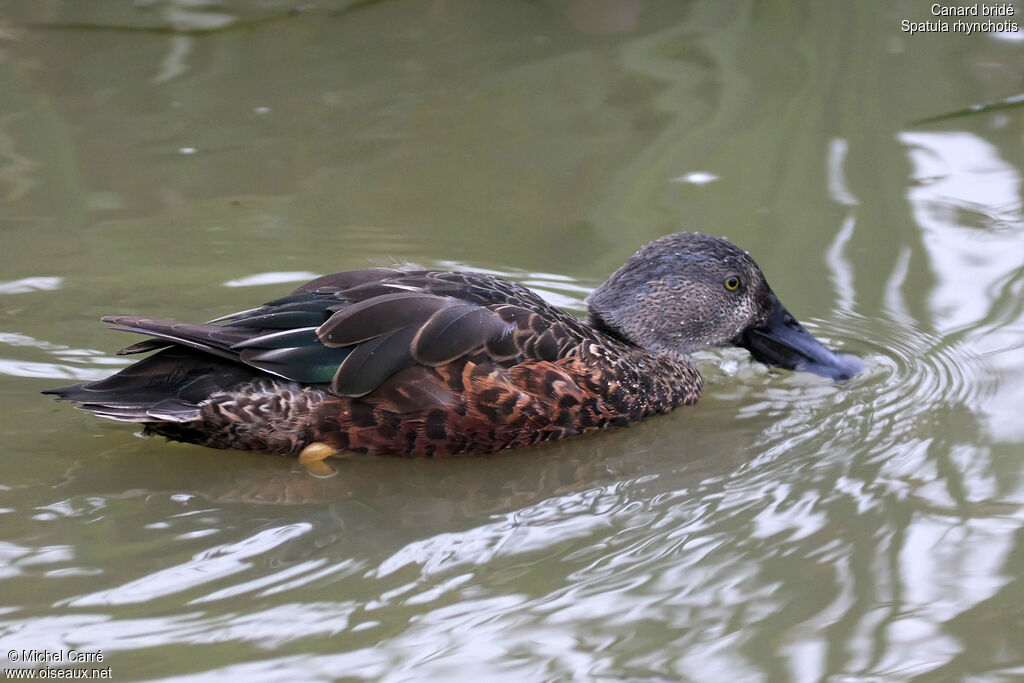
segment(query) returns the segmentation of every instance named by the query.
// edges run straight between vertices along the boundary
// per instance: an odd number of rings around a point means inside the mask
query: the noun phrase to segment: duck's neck
[[[582,375],[587,378],[588,390],[600,397],[602,408],[612,423],[623,423],[669,412],[681,405],[690,405],[698,401],[703,385],[702,377],[688,358],[673,354],[653,354],[625,340],[620,339],[601,330],[605,337],[604,343],[584,345],[580,359],[588,366]]]
[[[588,325],[603,335],[611,338],[626,345],[636,346],[618,327],[608,322],[600,315],[590,308],[587,320]]]

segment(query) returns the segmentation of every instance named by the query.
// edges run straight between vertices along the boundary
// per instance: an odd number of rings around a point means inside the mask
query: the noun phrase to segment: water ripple
[[[98,591],[68,600],[62,603],[72,607],[139,603],[190,590],[213,581],[245,571],[253,565],[249,560],[308,532],[312,526],[303,522],[264,530],[237,542],[212,547],[197,554],[188,562],[162,569],[114,588]]]
[[[0,337],[0,344],[16,348],[19,355],[24,353],[23,349],[28,349],[30,353],[40,351],[51,357],[55,357],[59,362],[34,361],[23,358],[0,358],[0,374],[17,377],[64,379],[87,381],[101,379],[111,374],[112,368],[117,369],[126,365],[128,361],[108,355],[93,349],[74,348],[69,346],[37,339],[25,334],[14,332],[1,332]]]
[[[771,418],[758,437],[758,445],[764,447],[760,458],[773,458],[798,447],[813,447],[822,450],[856,443],[882,455],[886,446],[918,436],[938,419],[948,418],[951,412],[970,413],[976,405],[993,397],[997,383],[984,378],[993,376],[986,356],[977,352],[965,341],[957,341],[922,331],[909,322],[878,318],[869,320],[854,314],[837,314],[825,322],[809,320],[806,326],[827,344],[859,355],[867,362],[864,373],[839,385],[800,373],[781,373],[747,360],[741,352],[720,353],[718,365],[705,370],[710,396],[741,401],[738,406],[731,402],[721,405],[721,410],[734,410],[739,417],[749,419]],[[718,374],[732,374],[732,379],[718,379]]]
[[[869,349],[870,367],[864,381],[866,388],[878,389],[872,404],[873,416],[878,426],[898,417],[902,422],[914,417],[923,417],[938,404],[972,405],[991,396],[995,387],[977,380],[986,374],[986,359],[965,344],[925,332],[905,323],[899,324],[883,320],[874,322],[871,338],[860,343]]]

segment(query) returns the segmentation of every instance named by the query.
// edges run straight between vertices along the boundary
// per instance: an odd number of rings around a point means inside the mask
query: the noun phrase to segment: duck
[[[536,293],[512,281],[483,273],[421,269],[367,268],[320,276],[281,298],[201,324],[123,315],[102,317],[113,329],[149,337],[117,352],[122,355],[151,354],[105,379],[43,391],[104,418],[141,424],[145,434],[218,449],[240,449],[296,456],[309,463],[343,453],[429,457],[500,451],[626,425],[697,403],[704,385],[692,354],[713,347],[745,347],[757,362],[844,382],[860,372],[865,363],[855,355],[834,352],[811,335],[785,308],[750,255],[723,238],[684,231],[664,236],[641,248],[587,298],[588,315],[584,320],[548,303]]]

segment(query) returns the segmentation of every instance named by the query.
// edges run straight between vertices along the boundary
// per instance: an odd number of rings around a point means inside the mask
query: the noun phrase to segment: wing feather
[[[327,384],[339,395],[357,397],[394,406],[398,412],[411,410],[414,405],[442,405],[453,396],[434,369],[467,356],[484,365],[511,367],[524,360],[555,360],[586,338],[586,327],[570,315],[550,305],[522,286],[485,274],[372,268],[322,276],[269,303],[201,324],[127,316],[104,317],[115,329],[151,337],[124,349],[121,353],[138,353],[174,347],[186,347],[231,361],[251,373],[260,371],[299,382]],[[156,408],[162,415],[185,414],[183,406],[168,404]],[[197,400],[205,387],[198,385],[186,393]],[[136,415],[126,406],[123,414]]]
[[[376,296],[350,305],[333,314],[317,331],[320,342],[330,346],[344,346],[359,343],[401,328],[424,321],[441,308],[451,304],[452,300],[421,292],[397,292]]]
[[[509,326],[490,310],[475,304],[463,303],[449,306],[435,313],[418,331],[412,343],[412,355],[415,360],[423,365],[434,366],[442,365],[482,348],[492,339],[506,336]]]
[[[359,344],[338,367],[332,383],[332,390],[339,395],[356,397],[366,395],[397,372],[413,364],[414,361],[410,353],[410,344],[417,331],[416,327],[411,326],[390,332]]]

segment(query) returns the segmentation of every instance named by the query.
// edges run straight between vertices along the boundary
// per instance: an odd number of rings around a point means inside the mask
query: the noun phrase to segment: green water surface
[[[835,2],[631,0],[379,0],[375,2],[7,0],[0,7],[0,664],[13,671],[38,651],[63,656],[52,668],[108,667],[113,680],[380,680],[1007,681],[1024,679],[1024,251],[1021,190],[1024,119],[1018,106],[918,125],[911,122],[1024,93],[1024,32],[905,32],[900,22],[934,20],[926,0]],[[739,349],[700,355],[707,387],[701,404],[627,429],[484,458],[337,460],[333,478],[317,478],[291,459],[166,443],[39,396],[43,388],[107,375],[125,363],[112,352],[132,341],[97,322],[102,314],[128,314],[202,321],[273,299],[316,274],[376,265],[471,267],[511,277],[581,315],[586,295],[644,242],[683,228],[726,236],[755,256],[781,299],[820,339],[866,359],[868,371],[845,385],[756,365]],[[71,651],[102,653],[99,664],[69,663]]]

